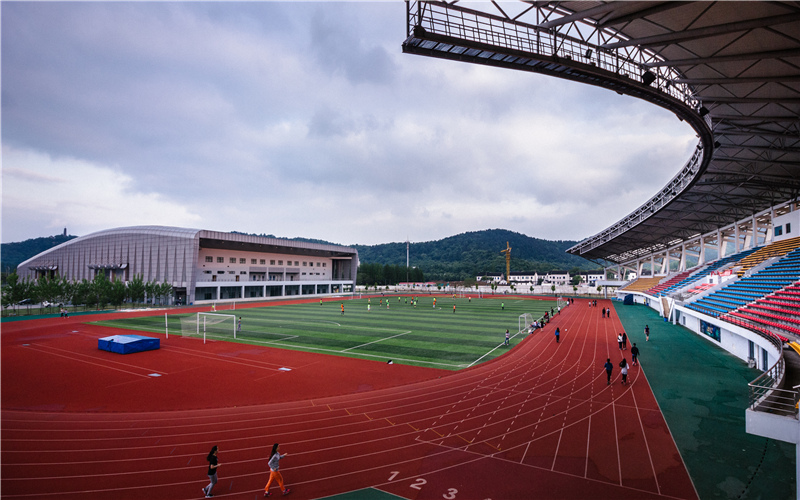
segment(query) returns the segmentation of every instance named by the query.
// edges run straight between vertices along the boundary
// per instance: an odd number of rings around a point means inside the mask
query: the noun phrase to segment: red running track
[[[597,309],[580,300],[504,356],[459,373],[227,343],[175,337],[162,338],[162,349],[126,357],[97,350],[97,339],[117,330],[83,324],[86,318],[36,320],[3,324],[2,342],[2,498],[131,499],[189,499],[202,497],[200,489],[207,484],[205,456],[212,445],[219,444],[219,478],[214,497],[230,499],[260,499],[268,476],[267,455],[274,441],[287,454],[280,467],[294,498],[318,498],[371,487],[408,499],[572,499],[595,498],[636,499],[694,499],[698,497],[641,368],[631,368],[627,387],[620,384],[616,335],[622,328],[616,318],[602,320],[599,307],[610,307],[610,301],[598,301]],[[613,384],[607,385],[602,365],[609,356],[615,364]],[[555,344],[554,327],[561,327],[561,343]]]

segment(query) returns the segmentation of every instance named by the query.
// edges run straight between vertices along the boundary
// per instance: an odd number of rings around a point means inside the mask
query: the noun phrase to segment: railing
[[[756,411],[761,411],[789,416],[798,417],[798,401],[800,401],[800,393],[797,386],[790,390],[780,388],[785,378],[785,361],[783,357],[783,348],[782,341],[773,335],[767,335],[754,328],[751,330],[770,341],[777,350],[779,354],[777,362],[753,381],[748,384],[749,390],[749,409]],[[743,322],[726,320],[746,328],[747,327]]]
[[[645,67],[645,63],[664,62],[657,54],[635,47],[629,47],[623,50],[613,50],[561,33],[555,28],[546,28],[459,6],[442,2],[413,1],[407,3],[408,37],[414,36],[414,29],[419,26],[428,33],[445,36],[517,51],[577,61],[642,82],[646,71],[654,77],[653,83],[663,92],[696,109],[701,105],[689,84],[675,82],[683,76],[670,66]],[[622,40],[615,31],[608,29],[598,31],[596,27],[585,21],[578,21],[588,30],[592,30],[605,43]],[[551,20],[557,13],[545,6]]]

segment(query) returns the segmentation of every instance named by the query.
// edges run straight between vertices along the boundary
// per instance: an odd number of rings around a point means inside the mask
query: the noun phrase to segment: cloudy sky
[[[671,113],[614,92],[538,75],[403,54],[400,46],[405,36],[405,4],[401,1],[334,3],[230,3],[2,2],[2,242],[62,233],[82,235],[106,228],[134,225],[162,225],[316,238],[344,244],[434,240],[468,231],[503,228],[546,239],[583,239],[619,220],[659,191],[689,158],[696,141],[694,132]]]

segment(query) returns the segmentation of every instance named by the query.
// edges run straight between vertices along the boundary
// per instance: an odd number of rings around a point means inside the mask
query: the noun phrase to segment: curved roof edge
[[[258,244],[300,249],[357,254],[357,251],[353,248],[332,244],[322,244],[295,240],[246,235],[241,233],[227,232],[168,226],[148,225],[144,226],[132,226],[107,229],[102,230],[72,239],[42,252],[18,264],[17,269],[27,265],[33,261],[71,245],[87,241],[99,237],[115,235],[148,235],[180,238],[191,240],[203,238],[219,240],[229,242],[236,242]]]

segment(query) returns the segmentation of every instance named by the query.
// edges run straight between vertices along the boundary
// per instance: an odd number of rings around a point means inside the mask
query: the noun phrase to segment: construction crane
[[[501,251],[501,253],[505,253],[506,267],[506,281],[509,286],[511,281],[510,278],[510,264],[511,246],[510,248],[509,243],[507,240],[507,247],[506,249]]]

